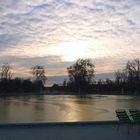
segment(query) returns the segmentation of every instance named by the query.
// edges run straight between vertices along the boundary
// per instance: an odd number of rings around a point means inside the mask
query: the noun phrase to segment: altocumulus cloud
[[[95,62],[97,68],[96,69],[98,73],[107,72],[112,72],[118,67],[124,66],[127,60],[137,58],[139,58],[140,54],[140,43],[139,39],[140,35],[140,0],[126,0],[128,1],[120,0],[84,0],[33,0],[0,0],[0,50],[1,54],[0,59],[0,63],[8,62],[14,65],[19,70],[24,70],[28,68],[32,65],[37,64],[45,65],[47,69],[49,75],[66,75],[66,70],[63,70],[74,62],[69,62],[63,59],[62,54],[64,53],[58,54],[52,50],[62,43],[77,41],[83,41],[90,42],[91,46],[87,46],[89,51],[89,57],[93,58]],[[19,71],[16,71],[18,76]]]

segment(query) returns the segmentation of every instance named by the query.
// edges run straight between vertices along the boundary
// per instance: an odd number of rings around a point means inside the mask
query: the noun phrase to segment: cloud
[[[0,4],[0,54],[1,52],[0,62],[8,61],[15,64],[19,68],[26,68],[33,64],[38,63],[46,64],[48,69],[49,69],[50,75],[52,74],[51,70],[53,69],[53,74],[61,74],[61,69],[64,75],[64,68],[73,63],[71,62],[66,62],[63,58],[62,53],[58,54],[53,50],[62,44],[67,43],[71,44],[74,42],[89,42],[90,45],[87,46],[89,51],[89,56],[95,60],[97,60],[96,64],[98,68],[97,68],[100,73],[103,69],[107,71],[113,71],[115,68],[115,66],[123,66],[122,60],[126,62],[129,59],[138,58],[140,54],[140,44],[139,40],[140,32],[140,0],[126,0],[128,1],[120,0],[108,0],[105,2],[102,0],[68,0],[33,0],[35,1],[27,0],[22,1],[16,0],[1,0]],[[103,63],[104,58],[106,58],[105,62]]]

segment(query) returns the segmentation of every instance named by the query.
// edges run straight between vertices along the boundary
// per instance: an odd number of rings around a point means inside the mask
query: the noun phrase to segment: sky
[[[67,72],[66,68],[73,64],[78,58],[91,58],[95,66],[95,74],[111,73],[115,71],[123,68],[128,60],[132,60],[140,57],[140,0],[0,0],[0,65],[8,62],[12,66],[14,75],[16,77],[31,77],[30,68],[35,65],[44,65],[46,70],[46,75],[54,77],[62,77],[67,75]]]

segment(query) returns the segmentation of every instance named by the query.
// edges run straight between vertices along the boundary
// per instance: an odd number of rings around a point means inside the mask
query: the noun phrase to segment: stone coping
[[[6,128],[21,127],[29,127],[27,128],[32,127],[48,127],[53,126],[51,127],[56,126],[54,127],[59,126],[78,126],[93,125],[111,125],[120,124],[120,122],[118,121],[85,121],[81,122],[38,122],[22,123],[0,123],[0,128]]]

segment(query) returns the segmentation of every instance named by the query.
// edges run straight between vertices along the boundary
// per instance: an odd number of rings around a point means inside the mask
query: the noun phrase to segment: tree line
[[[44,66],[40,66],[38,65],[31,67],[31,72],[34,77],[34,80],[29,79],[31,78],[24,79],[26,78],[18,78],[20,77],[13,78],[13,75],[12,68],[8,63],[4,63],[1,67],[0,76],[0,93],[3,94],[15,92],[18,93],[23,92],[21,93],[32,92],[38,92],[42,90],[43,90],[45,83],[46,79]]]
[[[68,75],[69,79],[68,81],[64,80],[63,84],[61,86],[56,84],[53,85],[50,89],[53,91],[61,91],[70,92],[68,91],[79,93],[79,94],[84,93],[94,93],[101,92],[116,92],[120,94],[140,94],[140,61],[139,59],[131,60],[133,61],[128,61],[125,66],[122,70],[117,70],[114,74],[114,79],[109,79],[109,78],[105,80],[99,79],[101,80],[95,80],[95,66],[92,60],[93,59],[78,59],[74,64],[68,67],[67,68]],[[31,68],[31,72],[34,78],[34,80],[29,79],[17,78],[13,78],[13,75],[11,66],[7,63],[6,63],[1,66],[0,77],[0,93],[19,92],[37,92],[46,90],[45,83],[47,79],[44,66],[36,65],[32,67]]]
[[[128,61],[122,70],[118,70],[115,72],[114,73],[114,79],[110,79],[108,78],[104,80],[100,79],[101,80],[95,80],[95,67],[91,59],[78,59],[73,65],[67,68],[69,79],[69,81],[68,82],[64,81],[63,86],[57,86],[55,83],[54,88],[54,89],[70,91],[78,92],[81,93],[81,92],[86,93],[92,92],[96,93],[98,92],[102,93],[106,92],[112,94],[112,92],[116,92],[116,94],[140,94],[140,61],[139,59],[135,59],[131,61]]]

